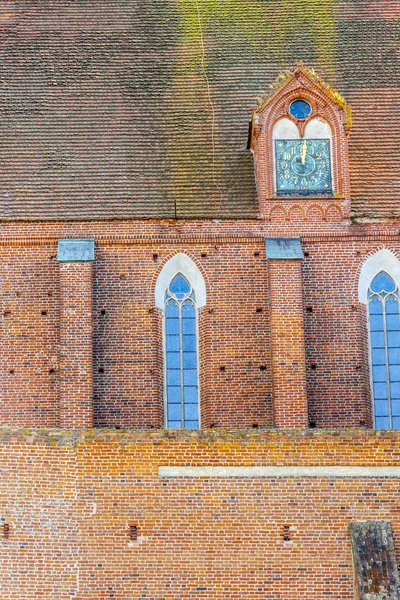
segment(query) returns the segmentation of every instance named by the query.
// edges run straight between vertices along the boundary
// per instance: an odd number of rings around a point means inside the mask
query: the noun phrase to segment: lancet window
[[[399,289],[391,277],[382,271],[375,276],[368,290],[368,305],[371,360],[371,373],[374,411],[375,429],[400,429],[400,298]]]
[[[182,274],[178,273],[172,280],[166,290],[164,299],[165,367],[166,427],[171,428],[199,429],[199,405],[197,316],[196,295],[190,283]]]

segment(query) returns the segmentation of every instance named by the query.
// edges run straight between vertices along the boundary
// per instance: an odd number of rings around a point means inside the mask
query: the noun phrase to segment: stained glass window
[[[165,360],[167,428],[174,428],[199,429],[198,368],[197,345],[197,311],[195,294],[189,283],[182,274],[177,274],[170,283],[165,295]]]
[[[307,118],[311,114],[312,110],[311,105],[306,101],[301,99],[297,99],[290,103],[289,110],[290,114],[296,118],[301,119]]]
[[[368,293],[369,321],[371,360],[372,390],[373,392],[375,429],[400,429],[400,297],[398,288],[392,279],[384,272],[380,272],[371,283]]]

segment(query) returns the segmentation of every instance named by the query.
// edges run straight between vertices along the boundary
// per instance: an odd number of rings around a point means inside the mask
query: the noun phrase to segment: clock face
[[[276,179],[278,195],[295,195],[332,194],[331,160],[330,153],[330,139],[318,139],[286,140],[275,140]]]

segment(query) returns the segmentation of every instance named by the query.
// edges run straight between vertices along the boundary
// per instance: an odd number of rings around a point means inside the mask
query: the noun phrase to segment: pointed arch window
[[[374,409],[375,429],[400,429],[400,296],[398,287],[390,276],[382,271],[375,276],[368,290],[368,303],[371,358],[371,374]]]
[[[199,429],[199,396],[198,373],[198,345],[196,296],[190,282],[179,272],[171,281],[165,293],[164,304],[165,361],[166,417],[166,427],[171,428]]]

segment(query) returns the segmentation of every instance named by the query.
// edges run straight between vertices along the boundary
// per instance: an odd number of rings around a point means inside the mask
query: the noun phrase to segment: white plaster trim
[[[196,299],[196,307],[200,308],[206,305],[206,288],[203,276],[195,263],[190,257],[183,253],[178,253],[171,258],[164,266],[157,279],[155,290],[155,303],[158,308],[164,309],[165,300],[164,302],[165,293],[174,276],[180,273],[189,281],[195,293]]]
[[[276,122],[273,128],[273,132],[272,136],[273,140],[278,139],[300,139],[299,131],[297,127],[294,122],[287,118],[283,118]]]
[[[331,129],[328,123],[318,118],[314,118],[308,122],[305,128],[305,132],[304,137],[307,139],[332,139],[332,134]]]
[[[204,467],[200,466],[186,467],[175,467],[161,466],[157,469],[159,478],[189,477],[200,478],[212,478],[217,477],[221,478],[266,477],[336,477],[340,478],[355,477],[391,477],[400,478],[400,467],[382,467],[376,466],[372,467],[358,466],[325,466],[319,467],[295,466],[283,467],[285,466],[221,467]]]
[[[382,271],[386,272],[394,281],[396,285],[400,288],[400,262],[392,252],[386,249],[382,249],[373,255],[369,257],[363,265],[361,270],[358,287],[358,298],[361,303],[366,304],[368,297],[368,289],[372,281],[377,274]]]

